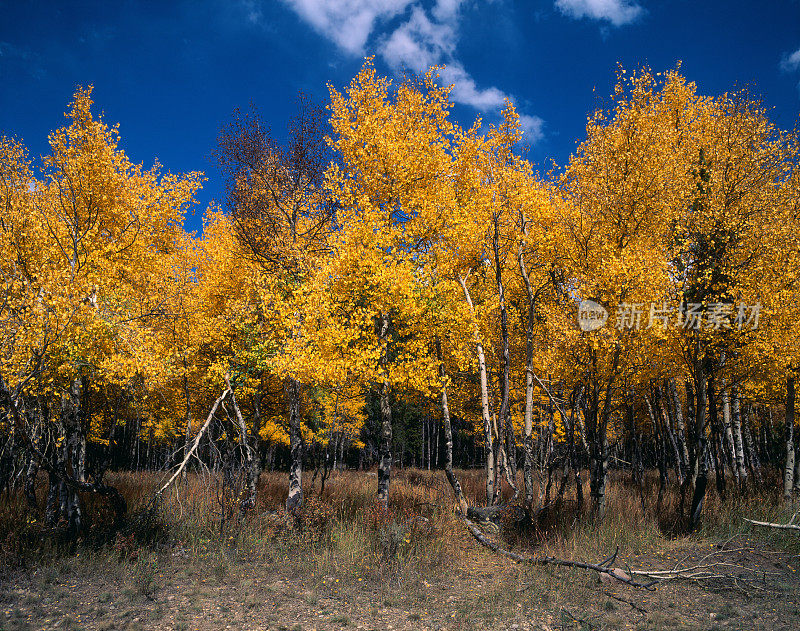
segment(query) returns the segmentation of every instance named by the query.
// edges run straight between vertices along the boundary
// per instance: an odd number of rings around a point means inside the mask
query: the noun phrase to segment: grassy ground
[[[510,523],[492,537],[519,553],[598,561],[620,546],[619,567],[667,569],[683,558],[689,566],[712,554],[721,577],[700,582],[686,580],[660,584],[654,592],[600,581],[595,573],[580,570],[515,564],[478,545],[454,516],[452,496],[440,472],[402,471],[392,483],[390,511],[386,514],[373,506],[376,476],[357,472],[335,473],[322,495],[308,487],[306,508],[298,520],[281,512],[286,474],[264,474],[260,481],[257,511],[241,520],[236,517],[234,498],[215,480],[192,475],[171,492],[152,519],[133,519],[125,531],[110,536],[104,506],[87,498],[86,514],[94,520],[89,533],[77,542],[63,540],[58,533],[46,530],[18,498],[0,498],[0,629],[484,629],[800,629],[800,581],[795,570],[800,565],[798,537],[786,533],[751,531],[741,515],[785,521],[790,511],[772,494],[729,496],[725,503],[710,493],[702,529],[691,537],[670,535],[679,498],[668,493],[661,505],[641,504],[639,493],[622,479],[612,480],[607,518],[599,526],[586,514],[577,514],[571,498],[532,529],[521,530]],[[137,515],[161,477],[142,473],[109,476],[130,501],[132,514]],[[480,472],[460,472],[466,492],[478,504],[481,492]]]

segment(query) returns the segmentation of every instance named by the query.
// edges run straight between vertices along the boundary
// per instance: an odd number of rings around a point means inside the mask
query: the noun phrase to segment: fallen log
[[[794,519],[794,515],[788,523],[784,524],[760,521],[754,520],[747,518],[742,518],[747,522],[757,526],[766,527],[777,529],[800,531],[800,525],[794,524],[792,522]],[[795,512],[795,517],[797,514]]]
[[[627,584],[633,587],[639,587],[651,591],[655,591],[655,586],[659,581],[655,580],[645,583],[637,581],[619,569],[613,566],[619,551],[618,547],[612,555],[599,563],[592,563],[558,558],[545,555],[537,557],[524,556],[505,549],[495,542],[486,537],[475,524],[468,519],[464,518],[465,525],[476,540],[493,551],[517,562],[532,565],[555,565],[565,567],[572,567],[594,571],[601,575],[605,575],[616,581]]]

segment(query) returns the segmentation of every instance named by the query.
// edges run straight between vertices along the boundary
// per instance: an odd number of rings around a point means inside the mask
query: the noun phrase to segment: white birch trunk
[[[491,504],[494,499],[496,474],[494,456],[494,443],[492,433],[492,420],[489,412],[488,387],[485,358],[474,307],[470,294],[466,285],[465,278],[459,275],[458,279],[460,283],[474,320],[474,332],[478,362],[481,398],[481,410],[483,422],[486,457],[486,492],[487,504]]]

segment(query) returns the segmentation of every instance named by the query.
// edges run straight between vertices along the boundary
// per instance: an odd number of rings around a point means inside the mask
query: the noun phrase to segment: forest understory
[[[0,497],[0,535],[3,541],[0,577],[0,629],[486,629],[794,629],[800,627],[800,547],[795,533],[755,528],[742,518],[786,523],[793,509],[781,499],[778,482],[729,494],[724,502],[709,488],[702,525],[691,535],[674,535],[678,492],[666,490],[660,504],[649,500],[642,505],[640,491],[625,471],[611,471],[605,519],[597,525],[588,510],[579,510],[572,490],[557,504],[539,514],[533,526],[514,522],[514,510],[505,511],[498,523],[479,526],[489,539],[521,556],[550,556],[597,563],[619,549],[614,565],[638,578],[678,568],[676,575],[647,589],[631,586],[589,570],[517,563],[480,545],[457,516],[450,487],[441,471],[399,470],[386,511],[374,498],[375,473],[335,470],[322,491],[307,478],[304,508],[294,516],[285,511],[285,472],[261,474],[255,510],[240,518],[235,488],[226,487],[221,477],[192,473],[169,489],[155,511],[147,508],[154,490],[163,482],[163,473],[108,473],[108,481],[120,489],[130,508],[130,518],[117,531],[104,501],[85,496],[85,515],[92,528],[76,540],[58,528],[46,528],[27,509],[21,495]],[[484,492],[482,470],[457,470],[469,503],[479,505]],[[656,488],[659,477],[650,473],[642,484]],[[47,481],[41,478],[38,493],[44,495]],[[657,493],[645,489],[644,498],[655,498]]]

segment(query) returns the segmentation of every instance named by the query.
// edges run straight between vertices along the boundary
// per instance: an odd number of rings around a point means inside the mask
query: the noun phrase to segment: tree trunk
[[[606,432],[599,432],[595,439],[593,449],[593,466],[590,472],[591,474],[593,505],[594,512],[599,521],[604,520],[606,509],[606,487],[608,464],[608,441]]]
[[[592,500],[592,510],[602,520],[605,509],[605,468],[607,464],[607,456],[605,450],[607,443],[603,438],[603,433],[600,426],[599,413],[599,397],[596,383],[590,392],[586,421],[587,437],[589,445],[589,463],[590,493]]]
[[[748,404],[745,409],[745,412],[742,419],[743,433],[747,465],[751,474],[760,484],[761,480],[760,464],[757,447],[752,438],[750,427],[750,420],[752,417],[752,404]]]
[[[439,468],[440,456],[440,428],[439,424],[435,424],[434,439],[434,444],[435,448],[434,455],[434,469]]]
[[[428,420],[427,416],[423,416],[421,420],[421,468],[427,468],[428,472],[430,469],[430,464],[426,456],[426,437]]]
[[[683,415],[682,404],[678,393],[675,379],[674,378],[669,381],[670,394],[671,394],[675,416],[675,426],[681,460],[681,465],[684,471],[684,475],[688,475],[689,455],[686,438],[685,427]]]
[[[538,447],[539,461],[537,465],[538,491],[538,508],[546,507],[549,503],[549,493],[551,480],[552,466],[552,452],[551,452],[554,423],[554,413],[552,395],[550,389],[552,386],[552,381],[548,377],[548,388],[546,391],[548,395],[548,404],[547,408],[548,418],[548,423],[546,428],[540,423],[538,439]]]
[[[660,507],[663,497],[664,490],[666,486],[667,480],[666,450],[665,443],[666,438],[662,426],[662,422],[658,408],[653,405],[657,400],[657,391],[654,387],[651,394],[654,394],[652,403],[649,397],[645,393],[644,398],[649,416],[653,425],[653,437],[655,441],[655,452],[659,474],[659,485],[657,495],[657,503]]]
[[[596,518],[601,521],[605,518],[606,506],[606,486],[608,466],[608,425],[611,409],[611,393],[612,385],[616,375],[621,350],[618,346],[615,350],[610,374],[604,390],[603,407],[598,420],[599,403],[597,387],[595,386],[592,399],[593,432],[591,443],[590,479],[593,502],[593,508]]]
[[[505,467],[506,479],[516,492],[516,485],[514,481],[516,470],[515,453],[516,449],[513,425],[510,418],[509,387],[509,373],[510,367],[508,321],[500,255],[499,215],[494,213],[492,245],[495,265],[495,279],[498,296],[498,306],[500,314],[501,344],[500,349],[501,353],[500,390],[501,400],[498,415],[498,424],[499,440],[505,442]]]
[[[663,500],[663,496],[668,480],[667,453],[666,438],[662,427],[656,426],[655,438],[657,442],[656,457],[657,455],[657,464],[659,472],[659,485],[657,493],[657,505],[660,509]]]
[[[45,503],[45,513],[44,517],[45,525],[52,527],[56,525],[60,516],[60,503],[59,499],[60,489],[59,484],[61,483],[55,473],[51,471],[48,476],[48,490]]]
[[[793,376],[788,376],[786,384],[785,428],[785,445],[786,451],[784,473],[784,483],[783,494],[785,499],[790,500],[792,494],[795,459],[795,453],[793,437],[794,433],[795,399],[795,382]]]
[[[481,409],[484,431],[484,442],[486,457],[486,491],[487,505],[492,504],[495,496],[496,467],[494,456],[494,446],[492,432],[492,422],[489,410],[488,387],[484,349],[480,337],[477,319],[474,321],[474,332],[478,362],[481,398]],[[459,275],[458,279],[473,317],[475,319],[475,310],[466,283],[465,278]]]
[[[742,423],[740,402],[738,394],[738,389],[735,385],[731,387],[732,410],[732,430],[735,454],[735,466],[738,471],[738,478],[741,485],[745,485],[747,478],[747,469],[745,464],[744,445],[742,430]]]
[[[773,454],[774,437],[772,411],[771,407],[762,407],[762,417],[758,425],[761,427],[762,453],[769,464],[772,465],[774,461]],[[782,464],[778,464],[779,474],[783,476]],[[766,423],[764,418],[763,411],[766,411]]]
[[[548,422],[547,431],[545,437],[545,448],[544,452],[545,456],[543,465],[549,472],[554,464],[554,446],[555,424],[555,414],[553,397],[548,390]],[[559,386],[558,394],[560,400],[563,400],[563,395],[562,386]],[[549,389],[552,389],[552,377],[548,376]],[[544,502],[547,504],[547,497]]]
[[[439,372],[441,387],[441,403],[443,418],[443,422],[445,446],[445,473],[447,478],[453,489],[461,514],[466,516],[468,507],[467,503],[463,495],[462,488],[459,481],[455,475],[453,469],[453,442],[452,431],[447,394],[447,379],[443,361],[440,341],[437,336],[436,341],[437,356],[439,363]]]
[[[726,451],[730,455],[727,459],[737,484],[740,483],[739,476],[740,471],[737,462],[737,452],[734,435],[729,392],[726,386],[726,382],[723,378],[722,385],[722,389],[720,394],[723,414],[723,426]]]
[[[689,531],[694,530],[698,524],[702,511],[702,507],[707,485],[708,467],[708,444],[706,434],[706,410],[707,402],[706,379],[701,367],[697,372],[695,379],[696,393],[696,400],[694,430],[695,438],[695,451],[692,469],[693,473],[692,480],[694,490],[689,515]]]
[[[692,486],[694,485],[698,474],[697,439],[696,430],[698,429],[696,424],[697,420],[695,404],[695,395],[691,380],[686,380],[684,386],[685,386],[687,413],[687,441],[690,458],[689,463],[689,475],[686,481]]]
[[[712,454],[714,462],[716,487],[719,494],[724,501],[726,491],[726,484],[724,467],[725,463],[724,453],[717,453],[724,451],[718,416],[717,399],[713,374],[709,377],[707,388],[708,410],[710,417],[710,423],[712,434]]]
[[[388,508],[388,500],[392,463],[392,413],[389,396],[390,386],[385,372],[388,362],[388,350],[389,318],[388,313],[382,312],[380,316],[379,333],[379,338],[382,344],[382,353],[380,361],[381,365],[384,370],[383,380],[380,386],[379,402],[380,406],[381,424],[380,456],[378,470],[378,485],[377,500],[384,508]]]
[[[191,416],[191,399],[188,381],[188,364],[184,355],[182,359],[183,367],[183,375],[184,405],[184,414],[185,438],[183,452],[184,458],[189,448],[192,421]],[[187,472],[185,468],[181,476],[184,483],[188,483]]]
[[[657,400],[657,404],[660,410],[666,436],[668,440],[675,463],[675,469],[679,484],[682,484],[684,477],[680,462],[680,453],[677,440],[670,421],[668,401],[666,391],[662,392],[660,388],[656,386]]]
[[[299,510],[303,505],[302,472],[303,446],[301,429],[300,406],[301,383],[294,378],[286,377],[284,385],[285,393],[287,398],[289,413],[290,460],[289,469],[289,489],[286,504],[287,511],[294,513]]]
[[[79,482],[85,482],[85,461],[86,443],[83,428],[83,379],[79,377],[74,379],[69,389],[62,397],[61,421],[64,431],[64,440],[59,452],[59,459],[65,470],[69,472],[70,466],[72,478]],[[59,480],[60,506],[60,516],[66,519],[68,531],[74,536],[80,530],[82,523],[82,517],[80,499],[76,491],[65,484],[63,480]]]
[[[533,478],[532,471],[534,454],[532,436],[533,386],[533,356],[534,352],[533,341],[533,330],[535,311],[535,300],[525,264],[522,245],[520,244],[518,255],[518,265],[525,285],[528,298],[528,310],[526,332],[526,360],[525,383],[524,434],[523,442],[524,452],[524,467],[523,474],[525,490],[524,503],[526,510],[530,511],[533,501]]]
[[[702,507],[706,491],[708,478],[708,453],[707,444],[704,446],[698,469],[698,475],[695,482],[690,513],[689,526],[689,530],[694,531],[699,523],[702,511]]]
[[[795,460],[795,469],[793,485],[793,492],[800,492],[800,457],[796,453]]]
[[[570,462],[571,467],[574,472],[575,480],[577,505],[579,512],[583,507],[583,490],[580,469],[580,463],[576,452],[574,436],[576,423],[578,417],[583,403],[584,389],[583,385],[579,383],[574,397],[574,401],[570,415],[570,426],[568,434],[568,446]]]
[[[635,421],[634,405],[635,403],[635,393],[633,388],[630,388],[625,402],[626,406],[626,418],[631,436],[631,456],[632,478],[638,489],[643,512],[645,509],[644,480],[644,468],[642,458],[641,448],[638,437],[638,433]]]
[[[496,462],[498,463],[501,476],[495,479],[495,483],[494,488],[495,492],[492,503],[495,504],[501,500],[502,486],[502,478],[504,477],[511,488],[514,492],[514,500],[518,495],[518,489],[515,482],[514,477],[511,473],[508,455],[503,437],[500,433],[501,429],[497,423],[497,418],[493,416],[494,443],[497,449]]]
[[[332,457],[332,462],[329,467],[331,471],[338,471],[340,464],[340,445],[343,438],[340,432],[334,432],[330,438],[325,451],[326,465],[329,463]]]
[[[585,424],[586,415],[585,413],[585,409],[581,408],[580,412],[576,417],[578,429],[579,438],[584,451],[584,453],[588,454],[590,450],[588,442],[586,425]]]
[[[226,374],[225,381],[230,393],[231,401],[234,411],[240,436],[240,443],[244,456],[245,480],[245,484],[240,501],[240,512],[244,513],[255,506],[257,490],[257,482],[259,473],[258,466],[258,460],[255,455],[255,451],[251,445],[248,429],[237,403],[234,391],[230,383],[229,377]]]
[[[36,496],[36,480],[39,469],[38,463],[33,455],[31,453],[26,468],[24,487],[24,493],[29,507],[35,510],[39,510],[39,507]]]

